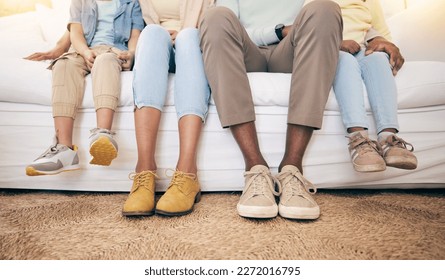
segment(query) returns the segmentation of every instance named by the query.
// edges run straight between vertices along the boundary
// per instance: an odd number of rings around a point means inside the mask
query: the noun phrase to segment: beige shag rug
[[[288,220],[280,217],[266,220],[245,219],[237,216],[236,208],[240,193],[205,193],[192,214],[186,216],[170,218],[155,216],[140,218],[123,218],[120,211],[127,194],[123,193],[90,193],[16,190],[0,190],[0,259],[69,259],[122,259],[126,260],[137,259],[228,260],[239,259],[283,260],[298,259],[346,260],[353,259],[367,260],[372,259],[445,259],[445,190],[321,190],[315,195],[323,214],[316,222]]]

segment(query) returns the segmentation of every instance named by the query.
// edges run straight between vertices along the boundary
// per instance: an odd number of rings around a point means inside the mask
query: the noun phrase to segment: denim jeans
[[[390,128],[399,129],[397,114],[397,90],[394,77],[392,73],[387,54],[383,52],[375,52],[365,57],[363,49],[355,55],[346,52],[340,51],[339,62],[337,66],[337,70],[333,85],[334,92],[341,111],[343,121],[345,128],[356,127],[360,127],[369,128],[368,118],[367,120],[363,90],[362,80],[365,85],[376,125],[377,132],[381,132],[383,129]]]
[[[198,30],[194,28],[187,28],[182,30],[178,33],[173,46],[169,33],[162,27],[156,24],[152,24],[145,27],[139,38],[135,56],[133,87],[134,102],[137,108],[146,107],[150,107],[155,108],[161,111],[165,103],[168,87],[168,72],[175,72],[174,89],[174,99],[177,115],[179,120],[182,116],[192,114],[201,117],[204,122],[208,111],[208,106],[210,95],[210,91],[204,70],[202,55],[200,49],[200,42]]]

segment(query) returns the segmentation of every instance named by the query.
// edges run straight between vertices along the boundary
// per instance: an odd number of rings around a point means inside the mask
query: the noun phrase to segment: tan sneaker
[[[317,219],[320,215],[320,210],[318,205],[312,197],[310,193],[314,194],[316,193],[316,189],[314,185],[306,179],[303,176],[300,172],[297,167],[291,165],[287,165],[282,168],[281,172],[277,175],[277,179],[281,182],[282,190],[278,207],[280,216],[293,219]]]
[[[371,172],[384,171],[386,168],[385,160],[381,157],[381,148],[379,144],[375,141],[371,140],[367,137],[358,132],[352,134],[352,136],[347,136],[349,139],[349,150],[354,169],[359,172]]]
[[[263,165],[255,165],[248,171],[244,173],[245,181],[245,186],[243,192],[237,205],[237,210],[240,216],[251,218],[272,218],[277,216],[278,212],[278,207],[274,196],[279,196],[281,192],[281,185],[272,175],[268,167]],[[278,184],[278,191],[275,190],[275,184]]]
[[[404,169],[417,169],[417,157],[413,154],[414,148],[412,144],[406,142],[401,138],[393,134],[385,139],[380,143],[382,147],[382,154],[387,166]],[[410,146],[410,149],[408,150],[407,146]]]
[[[129,177],[133,180],[132,188],[128,197],[123,207],[122,214],[125,216],[147,216],[155,214],[154,208],[155,202],[155,179],[158,178],[154,171],[143,171],[139,173],[131,173]]]
[[[179,171],[175,171],[173,175],[169,186],[166,192],[162,196],[159,200],[156,206],[156,214],[159,214],[169,216],[178,216],[187,214],[193,211],[194,204],[200,201],[201,194],[200,189],[200,185],[198,179],[196,175],[191,173],[187,173]]]

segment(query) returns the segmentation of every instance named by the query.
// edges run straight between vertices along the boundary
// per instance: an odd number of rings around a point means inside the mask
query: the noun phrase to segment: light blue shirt
[[[224,6],[229,8],[237,15],[253,42],[259,46],[270,45],[278,42],[279,40],[275,32],[275,27],[277,24],[292,25],[306,0],[221,0],[217,0],[217,6]]]
[[[114,17],[117,11],[119,5],[118,0],[104,1],[100,0],[96,0],[98,8],[98,14],[97,27],[93,39],[91,43],[91,47],[98,45],[114,45]]]

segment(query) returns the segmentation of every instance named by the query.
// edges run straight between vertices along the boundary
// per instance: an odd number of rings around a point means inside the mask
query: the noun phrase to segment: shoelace
[[[388,146],[392,146],[401,148],[406,149],[408,150],[408,149],[407,146],[408,146],[412,147],[409,150],[411,153],[412,151],[413,153],[414,149],[413,145],[409,143],[395,135],[392,135],[388,137],[386,143]]]
[[[350,139],[350,142],[347,144],[352,147],[349,149],[354,150],[354,149],[360,154],[364,154],[375,151],[382,155],[382,149],[380,145],[379,145],[377,141],[371,140],[367,137],[351,137],[347,136],[345,137]]]
[[[301,186],[309,193],[314,194],[317,192],[317,188],[309,181],[297,170],[294,171],[289,171],[283,172],[278,175],[278,179],[283,180],[284,180],[283,185],[290,183],[291,189],[291,195],[299,195],[304,196],[306,192],[302,191]],[[295,178],[298,182],[290,181]]]
[[[193,180],[195,180],[197,176],[198,175],[196,175],[192,173],[188,173],[177,170],[169,169],[168,168],[165,172],[165,175],[170,178],[172,178],[170,184],[168,188],[172,187],[174,185],[182,185],[185,179],[185,178],[189,178]],[[173,172],[173,174],[170,174],[169,176],[168,172]]]
[[[250,176],[249,180],[246,183],[247,188],[253,187],[253,196],[259,195],[263,195],[264,194],[264,190],[262,186],[263,184],[258,183],[256,179],[259,177],[264,179],[266,180],[267,185],[272,192],[275,196],[279,196],[281,193],[282,189],[280,181],[274,177],[270,175],[271,174],[264,170],[259,172],[257,171],[246,171],[243,176]],[[279,190],[275,190],[275,185],[277,185],[278,189]]]
[[[134,181],[135,183],[132,188],[130,192],[130,194],[136,191],[141,185],[145,185],[150,182],[149,181],[151,177],[152,176],[146,176],[149,174],[153,175],[157,180],[159,178],[154,171],[143,171],[139,173],[133,172],[131,172],[128,177],[129,177],[129,179]]]

